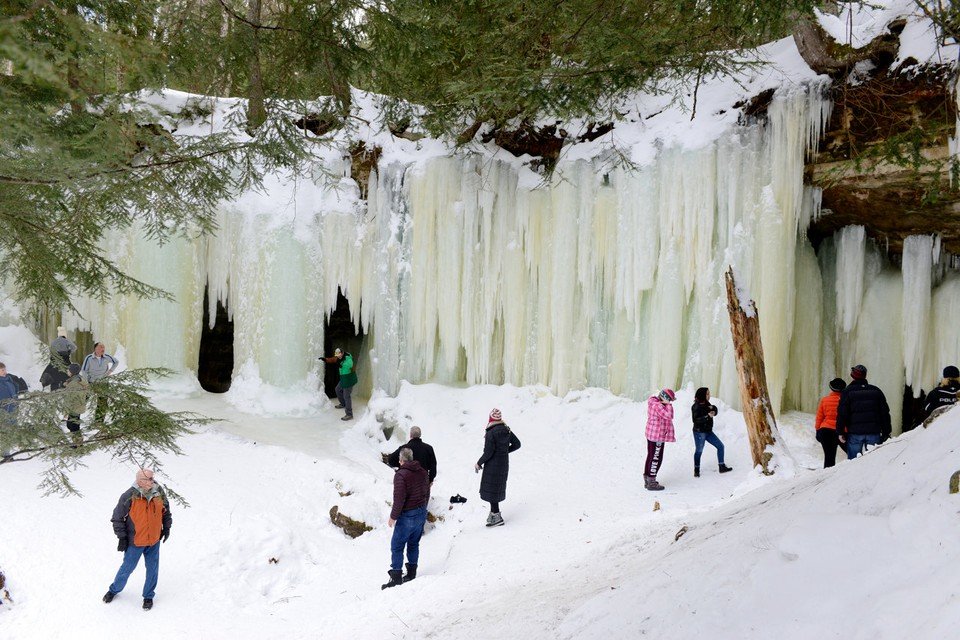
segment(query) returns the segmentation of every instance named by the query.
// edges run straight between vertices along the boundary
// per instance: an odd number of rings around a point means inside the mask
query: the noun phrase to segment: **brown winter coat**
[[[417,460],[413,460],[404,464],[395,472],[394,481],[393,504],[390,516],[393,520],[398,520],[402,512],[417,508],[426,506],[430,496],[430,483],[428,473]]]

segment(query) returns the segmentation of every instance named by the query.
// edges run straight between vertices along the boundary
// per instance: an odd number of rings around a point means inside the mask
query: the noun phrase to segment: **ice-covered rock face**
[[[106,249],[122,267],[174,294],[177,302],[118,300],[108,305],[79,302],[85,319],[65,318],[74,327],[92,328],[97,338],[124,345],[129,364],[196,371],[204,286],[209,287],[208,305],[225,304],[234,322],[234,375],[246,399],[258,385],[300,394],[317,392],[317,358],[324,346],[324,318],[336,306],[338,289],[349,299],[354,322],[366,335],[363,350],[353,350],[363,391],[372,387],[394,392],[401,380],[479,383],[545,384],[556,392],[596,385],[639,399],[660,387],[705,386],[734,404],[739,398],[721,274],[732,264],[744,289],[758,304],[772,406],[813,410],[828,381],[862,361],[885,390],[897,420],[906,370],[913,385],[932,382],[946,359],[959,359],[954,277],[933,288],[930,239],[919,239],[902,276],[888,267],[858,229],[845,230],[815,253],[803,233],[817,209],[817,194],[803,185],[805,154],[815,143],[830,109],[814,88],[775,98],[765,124],[734,128],[700,147],[664,146],[647,165],[622,166],[605,159],[561,161],[550,183],[538,182],[514,159],[452,153],[422,159],[385,154],[371,176],[365,201],[350,176],[349,159],[331,153],[310,177],[271,176],[261,192],[244,194],[221,207],[217,235],[155,247],[132,233],[112,239]]]

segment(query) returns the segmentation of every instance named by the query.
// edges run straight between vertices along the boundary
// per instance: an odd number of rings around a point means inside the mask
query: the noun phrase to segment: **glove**
[[[169,537],[170,533],[170,529],[163,529],[161,533],[161,540],[165,543]]]
[[[120,538],[118,541],[117,551],[121,552],[125,552],[128,547],[128,540],[125,538]]]

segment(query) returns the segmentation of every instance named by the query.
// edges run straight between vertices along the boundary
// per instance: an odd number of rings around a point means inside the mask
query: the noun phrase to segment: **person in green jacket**
[[[358,379],[354,369],[354,362],[351,354],[343,351],[339,348],[336,348],[332,357],[324,358],[325,362],[339,365],[339,381],[336,387],[336,393],[339,403],[335,408],[341,408],[345,409],[345,415],[341,420],[348,421],[353,419],[352,402],[351,396],[353,387],[356,385]]]

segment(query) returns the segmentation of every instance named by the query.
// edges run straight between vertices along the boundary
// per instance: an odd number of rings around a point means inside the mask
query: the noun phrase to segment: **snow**
[[[703,453],[703,478],[692,478],[691,388],[677,392],[677,443],[668,445],[659,478],[668,490],[652,494],[642,488],[644,404],[592,388],[555,397],[546,387],[477,386],[466,388],[403,384],[396,398],[377,395],[355,424],[344,427],[337,411],[310,418],[255,417],[239,411],[220,398],[174,382],[156,400],[169,409],[191,409],[225,420],[180,440],[185,456],[167,459],[159,477],[185,496],[191,507],[173,506],[174,526],[161,554],[160,579],[153,612],[140,611],[141,567],[110,606],[99,601],[120,563],[108,517],[117,498],[133,479],[134,470],[96,455],[72,475],[84,498],[42,498],[36,490],[38,466],[30,461],[1,467],[0,563],[13,601],[0,607],[5,638],[118,637],[149,621],[170,637],[301,638],[316,636],[369,638],[556,637],[750,637],[774,627],[782,638],[944,637],[960,620],[954,597],[960,548],[955,536],[955,497],[947,495],[947,481],[956,465],[952,452],[960,445],[960,410],[947,414],[928,429],[907,434],[854,461],[823,471],[809,413],[783,415],[779,430],[794,459],[780,458],[780,471],[768,477],[751,468],[743,418],[720,400],[716,428],[734,472],[718,475],[712,446]],[[388,516],[392,473],[378,457],[400,445],[412,425],[419,425],[440,460],[430,510],[444,519],[426,528],[417,581],[383,592],[389,560]],[[486,529],[473,463],[480,454],[487,412],[496,405],[524,444],[512,457],[503,528]],[[327,512],[333,506],[375,528],[352,541],[331,524]],[[392,440],[383,439],[382,425],[397,425]],[[468,502],[451,506],[448,497],[460,493]]]
[[[803,232],[819,211],[819,193],[803,186],[802,167],[831,113],[824,82],[807,68],[789,37],[755,51],[766,63],[733,78],[705,78],[696,96],[636,95],[625,101],[612,133],[566,149],[550,181],[504,150],[474,142],[457,151],[444,141],[395,139],[385,130],[379,96],[355,90],[349,124],[317,144],[312,164],[302,174],[279,173],[218,207],[216,236],[155,246],[134,230],[109,236],[104,247],[119,267],[174,294],[176,302],[118,299],[107,305],[81,299],[65,326],[90,330],[127,366],[167,366],[179,374],[153,385],[157,404],[221,419],[178,442],[186,455],[166,460],[159,478],[187,498],[190,508],[175,505],[172,537],[163,547],[156,608],[147,615],[139,609],[140,568],[109,607],[99,601],[119,564],[108,515],[135,472],[99,454],[71,473],[84,498],[41,498],[38,463],[0,466],[0,562],[13,600],[0,606],[3,638],[119,637],[150,620],[169,637],[382,637],[743,638],[775,633],[784,638],[949,638],[959,622],[955,501],[946,490],[960,438],[960,410],[825,471],[810,416],[828,380],[863,362],[899,417],[904,384],[927,385],[960,356],[960,274],[932,237],[910,238],[900,273],[859,227],[848,227],[813,251]],[[389,558],[391,479],[379,456],[398,447],[415,424],[437,451],[440,468],[429,509],[444,519],[426,529],[417,581],[381,593]],[[739,299],[756,299],[779,438],[769,477],[752,468],[727,324],[723,276],[730,265],[737,273]],[[899,16],[908,16],[896,64],[955,62],[957,46],[943,46],[909,0],[892,0],[819,19],[836,38],[860,48]],[[353,423],[345,424],[318,390],[325,314],[335,307],[339,290],[350,299],[354,322],[367,336],[357,360],[362,382]],[[244,102],[165,91],[133,95],[127,105],[183,136],[246,136],[237,125]],[[504,528],[486,529],[473,464],[480,454],[487,413],[496,405],[524,444],[512,457]],[[206,285],[211,313],[222,302],[236,325],[231,392],[218,396],[201,391],[195,377]],[[661,386],[677,387],[677,443],[668,445],[659,478],[668,490],[651,494],[642,488],[646,396]],[[1,296],[0,360],[35,389],[45,362],[42,344],[24,325],[30,317]],[[712,446],[703,451],[704,478],[693,479],[689,406],[696,386],[709,386],[721,411],[715,423],[733,473],[718,475]],[[357,141],[384,150],[362,200],[346,151]],[[738,127],[737,101],[777,88],[766,122]],[[352,541],[330,523],[328,512],[333,505],[374,529]],[[210,116],[184,119],[171,115],[190,103],[208,107]],[[451,506],[449,496],[460,493],[469,502]]]

